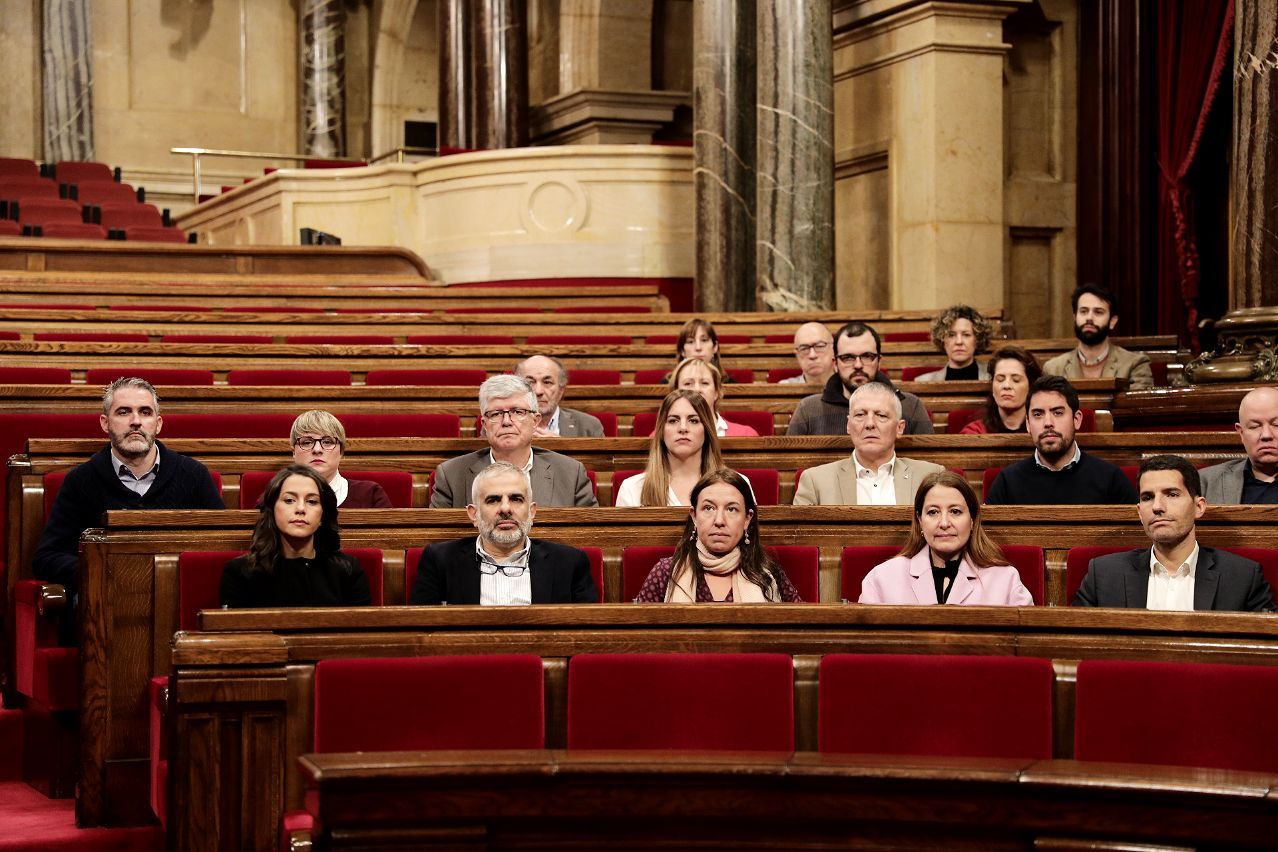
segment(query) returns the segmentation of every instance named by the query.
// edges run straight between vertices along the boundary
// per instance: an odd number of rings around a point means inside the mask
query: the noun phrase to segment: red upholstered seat
[[[289,413],[258,412],[254,413],[224,413],[212,414],[178,413],[165,415],[162,438],[277,438],[287,441],[295,415]]]
[[[15,687],[19,693],[52,711],[75,710],[79,705],[79,663],[78,648],[58,647],[57,622],[41,616],[38,611],[39,597],[45,584],[35,580],[19,580],[14,587],[14,627]]]
[[[39,177],[39,169],[35,161],[27,158],[0,157],[0,178],[7,180],[11,177],[19,178],[24,177]]]
[[[611,412],[591,411],[590,414],[600,421],[605,437],[616,437],[618,433],[618,417],[616,413]]]
[[[300,369],[241,369],[228,371],[227,384],[234,386],[338,386],[351,384],[350,373],[344,370]]]
[[[655,335],[649,335],[644,337],[644,344],[649,345],[661,345],[672,346],[678,343],[678,334],[657,334]]]
[[[899,545],[857,545],[844,547],[840,558],[841,594],[842,599],[855,603],[859,600],[865,576],[875,567],[896,555],[901,549]]]
[[[199,630],[198,613],[205,609],[217,609],[221,607],[220,582],[226,562],[243,554],[244,550],[223,550],[219,551],[185,551],[179,554],[178,571],[179,629],[188,631]]]
[[[354,168],[367,166],[368,162],[361,160],[339,160],[314,158],[303,160],[303,169],[323,169]]]
[[[661,559],[672,556],[675,548],[671,545],[648,546],[644,545],[625,546],[622,551],[622,601],[632,601],[636,598],[653,566]],[[616,475],[614,475],[614,495],[617,487]]]
[[[92,385],[106,385],[121,377],[140,377],[154,385],[197,385],[206,386],[215,384],[212,371],[199,369],[153,368],[141,364],[127,367],[111,368],[96,368],[86,371],[86,383]]]
[[[775,427],[772,413],[765,411],[744,411],[734,410],[721,413],[725,420],[748,426],[754,429],[761,436],[770,436],[775,434]],[[651,435],[655,426],[657,413],[653,411],[636,412],[632,420],[632,435],[639,437],[646,437]]]
[[[570,314],[585,313],[614,314],[646,314],[652,312],[652,307],[643,305],[572,305],[570,306],[562,306],[554,308],[553,312]]]
[[[597,592],[597,602],[603,603],[605,595],[603,569],[603,551],[601,547],[591,546],[585,546],[578,548],[586,553],[589,563],[591,576]]]
[[[548,334],[546,335],[529,335],[526,339],[527,345],[630,345],[633,339],[627,335],[559,334]]]
[[[571,659],[568,673],[567,744],[569,749],[664,749],[794,751],[793,661],[788,654],[578,654]]]
[[[945,432],[947,434],[959,434],[967,424],[982,417],[983,413],[981,409],[964,408],[950,410],[947,414]]]
[[[634,383],[640,385],[652,385],[665,384],[666,378],[671,371],[663,368],[661,369],[644,369],[636,370],[634,376]]]
[[[339,334],[332,334],[328,335],[287,335],[284,342],[291,344],[326,344],[349,345],[389,345],[394,344],[394,337],[390,335],[360,334],[345,335]]]
[[[49,238],[87,240],[99,240],[108,238],[107,231],[102,226],[94,224],[66,222],[52,222],[41,226],[41,236]]]
[[[906,382],[911,382],[917,379],[920,375],[940,369],[942,366],[934,365],[927,365],[923,366],[913,366],[903,367],[901,373],[901,381]]]
[[[1133,488],[1139,490],[1139,465],[1123,465],[1119,467],[1132,484]]]
[[[20,332],[9,330],[0,330],[0,340],[19,340],[21,336]]]
[[[433,334],[435,335],[409,335],[406,339],[407,344],[420,345],[512,345],[516,342],[513,336],[499,335]]]
[[[988,467],[983,470],[982,477],[982,490],[981,494],[983,503],[987,496],[990,488],[1003,467]]]
[[[220,343],[243,344],[270,344],[275,339],[270,335],[211,334],[166,334],[161,337],[161,343]]]
[[[621,384],[621,372],[616,370],[594,369],[574,369],[569,371],[569,380],[572,385],[605,385],[612,386]]]
[[[379,306],[375,308],[370,307],[356,308],[338,308],[334,311],[339,314],[428,314],[433,313],[433,309],[424,307],[412,306]]]
[[[1044,606],[1045,572],[1045,559],[1043,547],[1034,545],[1001,545],[1002,550],[1012,566],[1016,568],[1023,584],[1030,593],[1036,606]]]
[[[764,342],[770,344],[774,344],[791,343],[793,340],[793,335],[788,333],[775,333],[766,335],[764,336]]]
[[[444,313],[449,314],[534,314],[542,313],[542,308],[531,306],[497,305],[495,306],[457,307],[444,309]]]
[[[477,387],[487,379],[489,373],[482,369],[380,369],[367,371],[365,384],[372,386],[472,386]]]
[[[818,750],[829,752],[968,757],[1046,759],[1052,758],[1052,717],[1054,674],[1051,660],[1016,656],[961,656],[894,654],[833,654],[824,656],[819,668]]]
[[[778,383],[785,379],[801,376],[803,371],[798,368],[775,368],[769,370],[766,379],[767,383]]]
[[[59,199],[59,188],[56,182],[46,178],[35,176],[28,177],[0,179],[0,199],[24,202],[29,199],[42,198]]]
[[[59,198],[29,198],[22,201],[19,207],[18,220],[23,224],[47,225],[58,222],[70,224],[83,224],[83,212],[80,205],[72,201]]]
[[[87,180],[76,183],[76,199],[82,205],[127,204],[137,205],[139,201],[136,190],[130,184],[111,180]],[[158,209],[156,210],[157,222],[159,215]]]
[[[930,331],[924,330],[918,331],[909,331],[887,332],[882,335],[883,342],[927,342],[932,339]]]
[[[71,371],[65,368],[43,367],[2,367],[0,371],[0,383],[11,384],[67,384],[71,382]]]
[[[46,302],[35,303],[27,302],[11,302],[5,301],[2,308],[9,309],[51,311],[63,310],[68,311],[91,311],[96,310],[96,305],[88,303]]]
[[[812,545],[780,545],[766,547],[767,552],[781,565],[786,575],[795,587],[804,602],[819,602],[819,547]]]
[[[15,221],[7,219],[0,219],[0,236],[22,236],[22,231],[21,226]]]
[[[107,311],[126,311],[192,313],[207,313],[212,312],[212,308],[206,305],[178,304],[160,304],[149,303],[145,304],[114,304],[106,306]],[[160,340],[166,340],[171,336],[163,335]]]
[[[97,205],[100,213],[100,224],[107,229],[135,229],[142,228],[161,229],[165,227],[160,211],[153,204],[139,203],[135,199],[127,202],[107,202]]]
[[[111,168],[103,163],[91,161],[61,161],[56,164],[54,172],[58,182],[77,184],[87,181],[98,180],[114,180],[115,176]]]
[[[1108,546],[1078,546],[1069,548],[1066,558],[1066,605],[1072,605],[1078,590],[1087,572],[1091,560],[1099,556],[1125,551],[1131,548]]]
[[[411,437],[460,437],[460,422],[457,415],[445,413],[409,413],[391,414],[343,413],[340,418],[348,436],[354,438]]]
[[[754,382],[754,371],[747,368],[724,368],[724,373],[726,380],[740,384],[750,384]]]
[[[1278,774],[1278,739],[1257,728],[1253,721],[1268,708],[1278,706],[1278,667],[1104,660],[1084,660],[1078,664],[1075,703],[1075,757],[1080,760],[1191,766]]]
[[[148,335],[144,333],[116,332],[37,332],[32,336],[35,341],[61,342],[148,342]]]
[[[352,470],[341,473],[346,479],[375,481],[382,486],[394,508],[412,508],[412,474],[406,471],[356,471]],[[241,509],[251,509],[256,508],[270,481],[277,471],[247,471],[241,475],[239,505]]]
[[[242,305],[240,306],[229,306],[222,309],[227,313],[262,313],[266,314],[273,313],[325,313],[326,309],[321,307],[293,305]]]

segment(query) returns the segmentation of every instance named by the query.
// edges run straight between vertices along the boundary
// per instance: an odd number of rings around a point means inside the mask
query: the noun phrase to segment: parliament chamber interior
[[[1262,719],[1278,698],[1278,389],[1278,209],[1269,193],[1276,16],[1264,0],[724,0],[242,0],[240,4],[13,0],[0,39],[0,449],[8,465],[0,528],[0,850],[686,848],[1153,850],[1273,848],[1278,834],[1278,750]]]

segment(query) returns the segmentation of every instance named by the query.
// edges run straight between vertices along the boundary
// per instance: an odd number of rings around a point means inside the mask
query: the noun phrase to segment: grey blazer
[[[1242,500],[1244,471],[1249,460],[1245,457],[1201,469],[1200,474],[1203,495],[1209,504],[1241,504]]]
[[[533,466],[530,476],[533,500],[540,506],[577,507],[596,507],[598,503],[583,465],[571,457],[533,446]],[[489,465],[490,449],[483,449],[444,461],[436,468],[434,486],[430,504],[431,508],[464,508],[469,503],[473,481],[480,471]]]
[[[851,456],[845,459],[811,468],[804,471],[797,486],[793,505],[858,505],[855,464]],[[893,469],[893,481],[897,505],[912,505],[920,483],[928,475],[945,469],[941,466],[931,462],[910,459],[898,456]]]
[[[595,417],[584,412],[560,406],[559,411],[559,433],[561,437],[603,437],[604,433],[601,422]]]
[[[1201,545],[1194,580],[1194,610],[1200,611],[1272,612],[1275,606],[1272,593],[1259,564],[1226,551]],[[1097,557],[1091,563],[1073,602],[1075,606],[1145,609],[1147,605],[1147,596],[1150,573],[1150,548],[1143,548]]]

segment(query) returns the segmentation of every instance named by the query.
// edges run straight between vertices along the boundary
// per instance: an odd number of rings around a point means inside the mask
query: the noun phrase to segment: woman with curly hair
[[[1004,346],[995,352],[990,360],[991,384],[980,416],[966,424],[961,430],[961,434],[1009,433],[1026,431],[1026,404],[1030,387],[1041,375],[1041,370],[1034,356],[1025,349],[1015,346]]]
[[[988,345],[992,332],[991,324],[985,317],[972,307],[960,304],[949,307],[934,320],[931,327],[932,341],[937,350],[946,355],[947,363],[943,368],[919,376],[914,380],[922,382],[932,382],[960,380],[986,380],[990,377],[986,366],[975,360],[976,355],[984,351]]]

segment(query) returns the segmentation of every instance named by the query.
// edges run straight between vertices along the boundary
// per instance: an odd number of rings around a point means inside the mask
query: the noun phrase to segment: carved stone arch
[[[401,78],[405,45],[409,39],[419,0],[383,0],[374,49],[371,115],[371,151],[375,155],[403,145],[403,128],[395,106],[398,99],[398,89]]]

